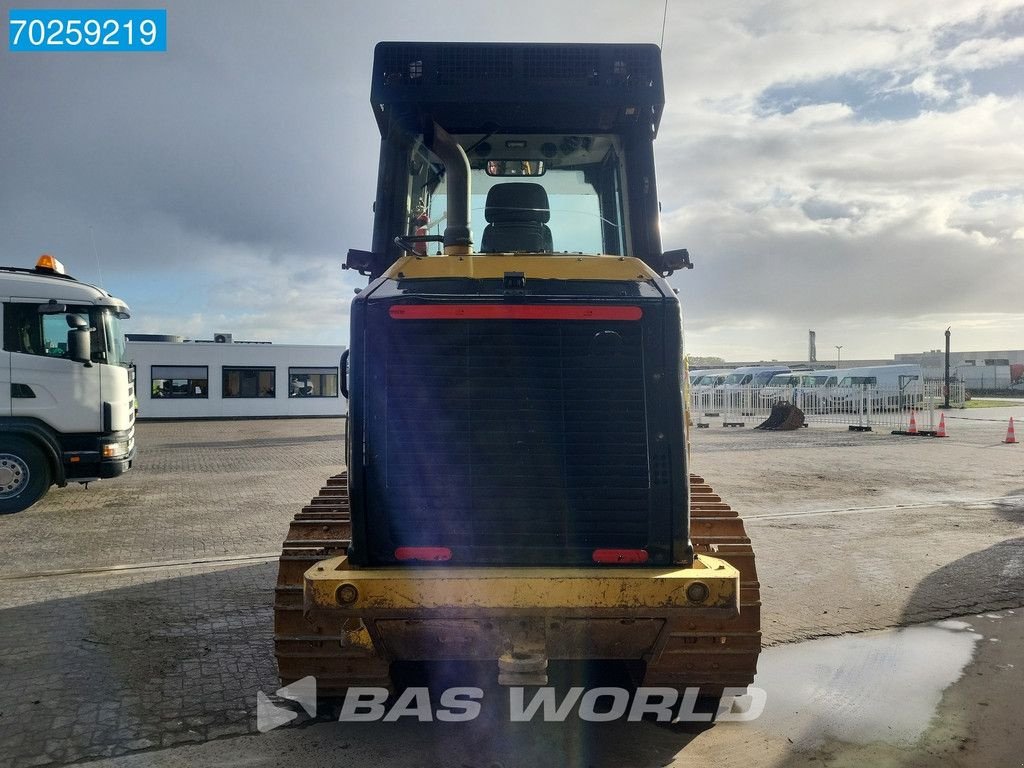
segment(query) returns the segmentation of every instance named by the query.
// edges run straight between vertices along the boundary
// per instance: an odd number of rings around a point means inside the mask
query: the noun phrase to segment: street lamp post
[[[837,350],[837,366],[841,359],[841,350],[843,346],[844,345],[834,345],[836,350]]]
[[[943,408],[950,409],[950,349],[951,327],[948,327],[945,332],[945,348],[944,371],[944,403]]]

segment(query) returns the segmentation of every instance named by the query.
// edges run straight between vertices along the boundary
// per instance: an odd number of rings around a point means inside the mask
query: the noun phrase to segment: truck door
[[[100,365],[70,360],[69,314],[40,314],[39,307],[44,301],[37,299],[13,300],[5,306],[4,347],[11,352],[10,377],[12,387],[11,415],[15,417],[37,418],[59,433],[99,433],[103,429],[100,382]],[[88,319],[88,308],[68,306],[69,313]]]

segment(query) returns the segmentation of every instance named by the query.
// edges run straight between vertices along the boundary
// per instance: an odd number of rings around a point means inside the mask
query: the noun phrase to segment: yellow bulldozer
[[[500,685],[544,685],[551,663],[628,662],[638,686],[697,687],[708,696],[752,683],[760,647],[759,593],[753,553],[741,520],[688,465],[680,304],[666,277],[691,265],[686,250],[662,251],[653,147],[665,102],[660,51],[653,45],[402,43],[376,45],[370,101],[381,135],[372,250],[350,250],[345,266],[369,278],[351,305],[351,342],[342,367],[342,390],[349,404],[344,473],[332,478],[292,522],[281,555],[275,602],[275,647],[282,684],[313,675],[323,696],[364,685],[394,689],[396,662],[491,664]]]

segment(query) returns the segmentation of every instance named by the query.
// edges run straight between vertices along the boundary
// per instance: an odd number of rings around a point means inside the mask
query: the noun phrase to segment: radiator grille
[[[370,476],[377,487],[393,544],[409,546],[578,548],[583,547],[643,548],[649,539],[650,476],[646,429],[642,338],[640,322],[459,321],[385,321],[384,347],[373,376],[381,416],[370,421]]]

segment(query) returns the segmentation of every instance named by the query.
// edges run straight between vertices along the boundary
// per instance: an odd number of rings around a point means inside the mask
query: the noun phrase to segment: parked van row
[[[748,366],[731,369],[698,370],[690,372],[691,398],[702,408],[720,407],[729,408],[751,406],[751,400],[757,392],[768,384],[774,376],[792,372],[788,366],[780,365],[765,365],[761,366]]]
[[[691,372],[691,392],[695,406],[706,410],[713,408],[736,409],[769,408],[781,400],[792,402],[805,411],[824,410],[853,410],[870,407],[875,410],[907,407],[922,402],[924,379],[921,365],[893,364],[887,365],[811,371],[793,371],[789,367],[777,365],[749,366],[728,370],[705,370]]]

